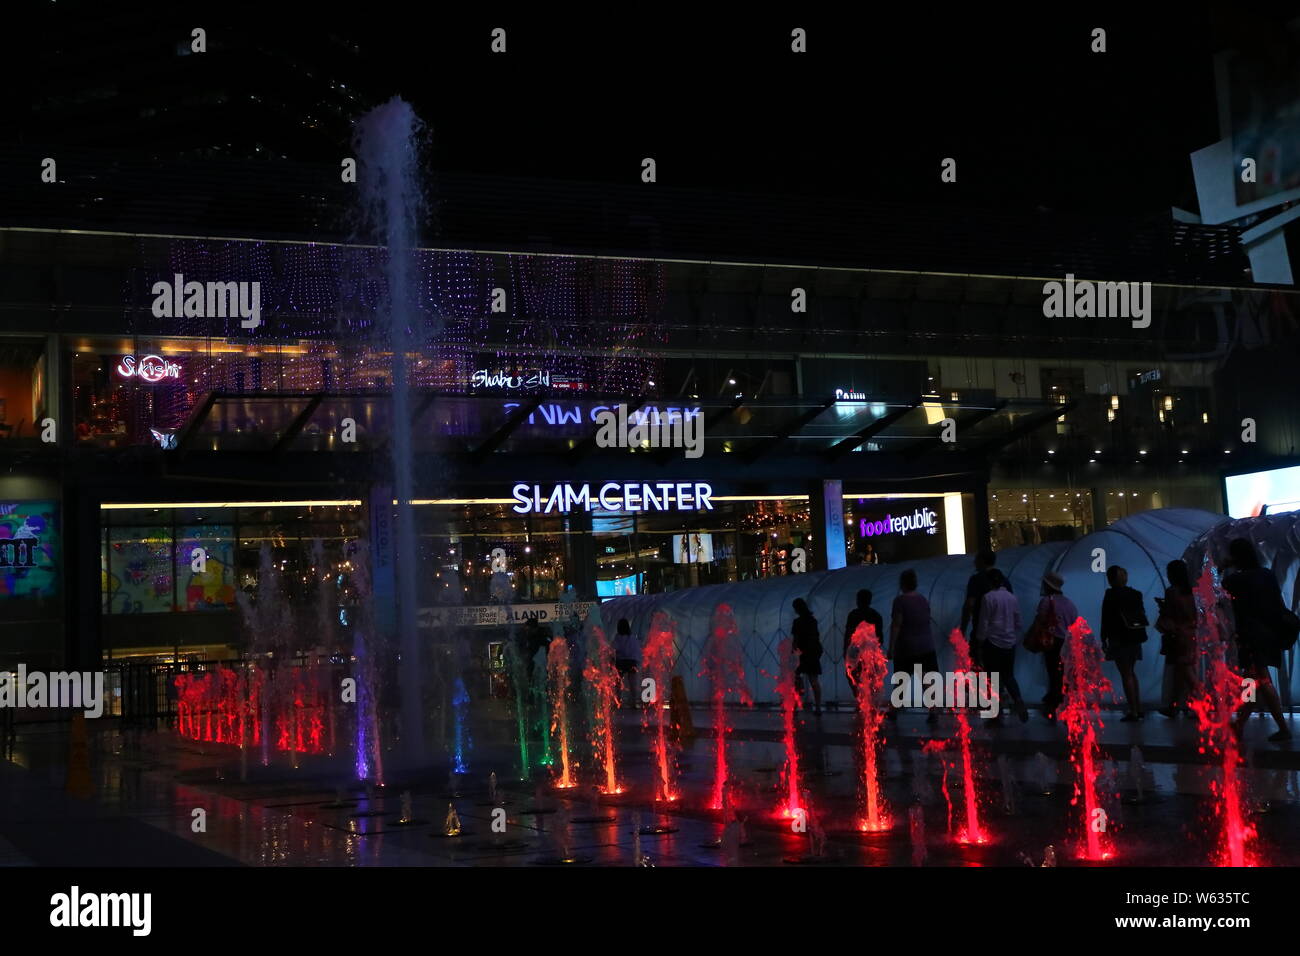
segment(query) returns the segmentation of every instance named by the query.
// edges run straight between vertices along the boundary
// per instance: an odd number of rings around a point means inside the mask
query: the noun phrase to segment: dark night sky
[[[438,169],[574,180],[636,183],[642,156],[657,158],[660,183],[762,193],[799,193],[1005,208],[1154,213],[1194,203],[1188,153],[1217,139],[1212,53],[1249,32],[1268,31],[1267,20],[1241,21],[1192,5],[1135,13],[1059,13],[1047,7],[952,13],[937,5],[919,5],[903,14],[738,11],[731,17],[686,6],[677,11],[632,7],[575,22],[581,14],[520,16],[497,10],[446,15],[431,5],[422,16],[372,14],[379,4],[328,14],[323,6],[273,22],[262,8],[223,5],[123,14],[98,5],[32,4],[37,16],[10,37],[35,63],[19,73],[5,139],[50,141],[76,132],[53,128],[27,108],[47,91],[129,75],[150,59],[178,60],[165,44],[198,24],[208,29],[214,47],[254,44],[292,52],[322,72],[358,88],[372,101],[400,92],[432,128],[431,158]],[[126,116],[93,146],[148,150],[149,128]],[[329,135],[289,146],[297,160],[335,151]],[[509,30],[507,56],[488,52],[488,31],[498,24]],[[789,53],[789,29],[797,24],[809,30],[809,54]],[[959,160],[957,185],[939,183],[939,161],[949,155]],[[1108,29],[1108,53],[1089,52],[1092,27]],[[275,97],[276,79],[251,77]]]

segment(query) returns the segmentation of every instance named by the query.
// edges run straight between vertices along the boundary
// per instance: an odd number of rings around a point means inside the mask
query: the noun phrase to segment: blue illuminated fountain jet
[[[416,621],[418,552],[412,507],[413,473],[409,355],[419,346],[418,331],[430,338],[437,330],[422,328],[426,318],[417,307],[415,258],[424,203],[418,166],[418,137],[423,127],[408,103],[396,97],[363,116],[356,126],[355,145],[358,153],[361,212],[381,255],[388,300],[377,310],[375,328],[376,346],[391,352],[392,425],[388,437],[392,467],[392,494],[396,498],[395,527],[388,541],[371,540],[376,553],[376,613],[382,616],[384,630],[396,640],[403,759],[413,764],[426,758],[422,695],[426,668]],[[372,508],[382,511],[388,507],[388,490],[381,485],[371,501]],[[395,591],[393,602],[386,600],[389,587]]]

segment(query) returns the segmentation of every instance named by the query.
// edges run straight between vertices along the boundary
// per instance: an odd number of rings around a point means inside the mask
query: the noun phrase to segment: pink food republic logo
[[[123,355],[116,368],[117,373],[124,378],[136,377],[151,385],[169,378],[180,379],[180,366],[157,355],[149,354],[138,359],[133,355]]]
[[[930,508],[921,508],[908,515],[897,516],[888,515],[882,520],[872,521],[864,518],[859,520],[859,533],[861,537],[880,536],[893,533],[906,534],[913,531],[921,531],[928,534],[935,534],[938,526],[938,514]]]

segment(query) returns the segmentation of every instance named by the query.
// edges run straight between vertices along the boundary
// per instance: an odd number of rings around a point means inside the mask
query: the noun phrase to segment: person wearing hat
[[[1047,681],[1047,691],[1043,699],[1044,715],[1051,722],[1055,721],[1057,710],[1064,698],[1063,689],[1063,677],[1062,650],[1069,635],[1069,626],[1079,618],[1078,608],[1063,592],[1064,579],[1054,572],[1049,571],[1042,577],[1041,598],[1036,612],[1035,627],[1042,626],[1049,630],[1054,638],[1053,644],[1043,652]]]

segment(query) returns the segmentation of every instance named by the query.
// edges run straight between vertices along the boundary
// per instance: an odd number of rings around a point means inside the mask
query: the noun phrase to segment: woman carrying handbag
[[[1063,580],[1057,573],[1048,571],[1042,579],[1041,596],[1034,621],[1022,645],[1031,652],[1043,654],[1047,680],[1047,691],[1043,700],[1044,715],[1049,722],[1055,722],[1056,712],[1064,698],[1063,689],[1063,669],[1061,653],[1069,633],[1069,628],[1079,617],[1078,610],[1073,601],[1063,594]]]

